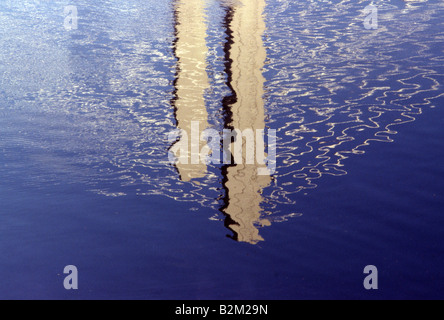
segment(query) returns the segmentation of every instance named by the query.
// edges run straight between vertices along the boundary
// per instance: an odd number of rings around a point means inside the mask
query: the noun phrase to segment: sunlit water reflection
[[[273,0],[224,2],[197,0],[123,3],[119,1],[77,1],[80,17],[78,30],[64,31],[61,9],[66,1],[17,2],[5,0],[0,4],[0,174],[4,184],[13,183],[37,189],[62,183],[80,184],[91,192],[110,197],[160,195],[169,198],[168,205],[175,206],[184,201],[193,202],[202,213],[202,218],[225,222],[236,240],[254,243],[261,241],[260,228],[301,215],[297,205],[299,195],[321,184],[325,175],[342,176],[348,174],[344,160],[355,155],[364,155],[367,145],[378,142],[393,142],[398,126],[416,120],[425,108],[435,106],[434,99],[443,95],[444,30],[442,1],[374,1],[379,8],[379,29],[367,30],[363,27],[365,1],[301,1]],[[169,143],[167,134],[177,128],[186,130],[193,120],[200,121],[202,126],[222,130],[229,127],[278,130],[277,171],[271,176],[257,177],[257,167],[212,165],[174,166],[168,162]]]

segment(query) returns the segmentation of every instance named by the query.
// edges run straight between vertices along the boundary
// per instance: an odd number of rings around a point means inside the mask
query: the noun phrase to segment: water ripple
[[[178,201],[191,201],[214,209],[213,220],[225,219],[219,211],[225,194],[219,166],[209,166],[205,177],[188,182],[181,181],[175,168],[167,163],[169,145],[166,134],[175,128],[177,122],[170,102],[174,97],[177,60],[174,54],[174,22],[173,5],[169,2],[160,2],[146,7],[141,0],[131,4],[111,1],[95,6],[80,0],[78,6],[82,8],[82,27],[71,33],[65,32],[57,11],[63,1],[35,3],[27,0],[21,5],[8,0],[0,3],[0,142],[2,179],[35,188],[64,181],[83,184],[88,190],[111,198],[129,195],[162,195]],[[369,1],[304,1],[268,0],[264,15],[267,27],[263,40],[267,50],[267,60],[263,72],[265,79],[264,107],[267,127],[278,130],[277,171],[271,184],[263,190],[262,214],[274,223],[297,216],[297,193],[320,186],[323,176],[342,176],[347,174],[345,159],[365,153],[365,147],[374,142],[393,142],[399,125],[413,121],[443,96],[444,27],[442,19],[444,8],[442,1],[374,1],[380,12],[378,31],[363,28],[363,10]],[[230,94],[225,73],[225,54],[223,49],[226,39],[223,22],[224,8],[215,0],[207,3],[207,59],[208,87],[205,92],[209,126],[221,130],[223,120],[221,101]],[[27,178],[20,182],[17,173],[25,167]]]

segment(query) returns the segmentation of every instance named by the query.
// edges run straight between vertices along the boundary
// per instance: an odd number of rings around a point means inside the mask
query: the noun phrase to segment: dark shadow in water
[[[231,58],[231,49],[234,42],[233,32],[231,29],[231,24],[233,19],[234,11],[233,6],[224,6],[226,12],[223,25],[226,36],[226,41],[224,47],[224,54],[226,79],[226,85],[230,90],[230,94],[225,96],[222,101],[222,105],[223,125],[225,129],[234,129],[232,126],[233,115],[230,107],[237,102],[237,95],[232,85],[233,78],[232,69],[233,60]],[[236,221],[232,219],[230,215],[225,212],[229,206],[229,189],[227,188],[228,176],[228,168],[233,165],[228,164],[223,166],[221,170],[223,190],[224,190],[224,196],[222,197],[223,205],[220,210],[225,217],[224,224],[225,227],[234,233],[226,236],[236,241],[239,239],[238,234],[230,227],[234,225],[239,225]],[[233,164],[233,156],[231,160]]]

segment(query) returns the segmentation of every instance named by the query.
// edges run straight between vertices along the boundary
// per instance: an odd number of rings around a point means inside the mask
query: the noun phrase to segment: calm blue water
[[[444,3],[440,1],[377,0],[372,3],[378,8],[378,29],[365,29],[363,10],[371,1],[287,0],[243,0],[236,2],[209,0],[143,1],[23,1],[1,0],[0,9],[0,299],[334,299],[383,299],[444,298],[444,168],[441,161],[444,157]],[[187,128],[192,119],[216,130],[235,127],[277,130],[277,169],[271,176],[257,177],[256,167],[219,165],[175,166],[168,163],[169,131]],[[63,288],[63,268],[70,264],[79,268],[79,291],[68,291]],[[363,270],[366,265],[379,267],[379,291],[365,291]],[[64,7],[74,4],[78,11],[78,27],[66,31]]]

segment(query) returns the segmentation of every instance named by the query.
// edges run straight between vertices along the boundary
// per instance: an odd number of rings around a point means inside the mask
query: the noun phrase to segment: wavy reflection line
[[[175,45],[174,49],[177,60],[177,73],[175,81],[175,97],[172,102],[175,110],[175,116],[177,123],[177,128],[182,131],[179,140],[171,146],[171,151],[177,156],[184,157],[178,150],[192,150],[196,147],[192,143],[192,122],[197,122],[200,124],[199,129],[203,131],[209,126],[204,94],[209,85],[209,81],[207,73],[207,60],[208,50],[206,42],[207,34],[207,26],[205,12],[205,0],[177,0],[175,3]],[[180,175],[182,181],[188,182],[205,176],[207,168],[206,164],[199,160],[195,164],[192,160],[188,163],[177,162],[176,167]],[[200,141],[199,150],[207,143]],[[179,148],[179,144],[186,144],[186,148]],[[186,158],[190,158],[187,154]]]
[[[224,119],[224,128],[229,129],[237,129],[243,132],[245,129],[264,130],[265,126],[264,96],[264,87],[265,79],[262,72],[266,58],[266,52],[262,38],[265,31],[265,25],[263,13],[265,8],[265,0],[256,1],[241,1],[240,3],[228,5],[225,18],[225,24],[227,40],[225,47],[225,56],[227,79],[227,85],[232,92],[223,99]],[[253,165],[246,163],[246,143],[243,139],[242,164],[225,165],[222,170],[223,180],[223,186],[225,190],[224,205],[220,210],[226,215],[225,224],[234,234],[232,238],[238,241],[254,244],[264,240],[259,234],[258,226],[269,226],[271,221],[261,218],[262,209],[260,205],[263,201],[262,190],[271,184],[271,177],[267,175],[259,175],[258,171],[261,165],[257,163]]]

